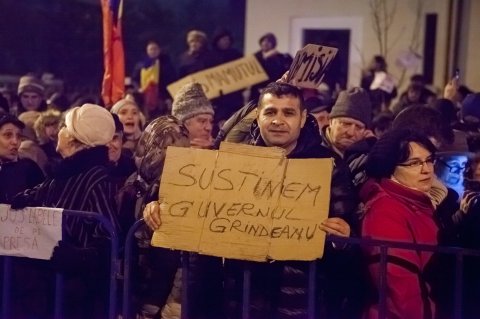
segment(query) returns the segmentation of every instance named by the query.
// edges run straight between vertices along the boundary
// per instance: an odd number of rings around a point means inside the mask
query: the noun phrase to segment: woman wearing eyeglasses
[[[410,130],[394,130],[387,133],[379,139],[369,154],[366,165],[366,172],[369,179],[359,192],[365,207],[365,214],[362,226],[362,236],[374,239],[396,241],[421,244],[437,245],[438,228],[434,218],[434,207],[428,193],[431,189],[434,176],[435,147],[426,136]],[[434,318],[435,308],[430,295],[430,288],[423,278],[424,271],[432,256],[431,252],[396,249],[388,249],[387,255],[386,306],[387,318],[399,319],[403,318],[416,319]],[[365,251],[368,257],[370,274],[374,285],[378,287],[380,272],[380,249],[376,247],[366,247]],[[367,318],[378,318],[378,304],[374,304],[368,309]]]

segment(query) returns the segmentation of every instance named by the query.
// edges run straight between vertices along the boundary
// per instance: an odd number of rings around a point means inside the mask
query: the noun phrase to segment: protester
[[[158,200],[159,186],[166,154],[167,146],[189,147],[188,132],[174,116],[163,116],[154,120],[147,126],[140,139],[135,152],[135,159],[138,170],[129,178],[119,194],[120,202],[120,211],[123,233],[126,233],[134,221],[141,218],[143,209],[147,203]],[[137,231],[136,236],[138,241],[139,257],[135,274],[136,287],[134,294],[138,301],[137,312],[146,311],[152,316],[159,315],[161,311],[173,310],[179,316],[176,305],[177,300],[167,303],[167,298],[171,292],[175,275],[180,264],[180,252],[150,246],[152,232],[145,228]]]
[[[212,43],[213,50],[212,51],[213,62],[212,67],[233,61],[242,57],[242,53],[232,47],[234,40],[232,35],[228,30],[222,29],[218,29],[214,35]],[[215,108],[215,123],[221,127],[224,121],[228,119],[232,114],[243,106],[243,95],[241,90],[227,94],[220,92],[220,97],[213,99],[212,102]]]
[[[397,95],[397,90],[395,82],[392,76],[387,72],[387,64],[384,57],[380,55],[375,55],[372,59],[367,69],[363,71],[360,87],[361,87],[368,92],[372,105],[372,111],[375,115],[381,112],[387,111],[392,101]]]
[[[133,76],[134,81],[139,84],[139,91],[143,94],[144,108],[148,119],[153,119],[159,115],[166,114],[168,110],[168,106],[171,102],[171,97],[167,89],[168,85],[175,81],[176,77],[176,73],[173,65],[168,55],[164,53],[158,42],[152,40],[147,43],[146,50],[146,56],[141,62],[136,65]]]
[[[277,45],[277,41],[276,36],[272,33],[267,33],[260,37],[259,42],[260,50],[253,54],[268,75],[268,79],[265,81],[252,86],[249,99],[252,100],[257,100],[260,95],[262,89],[271,82],[280,79],[285,72],[289,70],[290,66],[293,61],[292,57],[287,53],[283,54],[276,49]]]
[[[305,106],[308,112],[314,116],[317,121],[320,131],[329,124],[329,114],[331,110],[331,105],[329,100],[325,97],[319,95],[317,96],[311,97],[305,100]]]
[[[107,143],[112,140],[115,130],[114,120],[108,111],[98,105],[86,104],[82,106],[74,108],[66,114],[64,127],[59,131],[57,149],[63,158],[53,175],[34,188],[17,195],[12,202],[12,208],[17,209],[29,206],[54,207],[102,214],[118,232],[119,226],[115,204],[115,184],[110,180],[108,168],[109,163]],[[107,316],[109,272],[108,232],[100,224],[81,217],[65,216],[63,223],[63,239],[55,249],[52,258],[53,267],[65,275],[65,291],[68,297],[64,298],[64,315],[69,318],[103,318]]]
[[[123,148],[123,144],[124,132],[123,125],[119,118],[116,114],[112,114],[115,124],[115,133],[112,140],[107,144],[109,152],[108,153],[111,166],[110,169],[110,173],[112,178],[116,184],[119,190],[124,184],[128,177],[136,171],[135,163],[133,157],[133,153],[129,149]]]
[[[126,98],[120,100],[114,104],[110,110],[112,114],[117,114],[123,126],[124,142],[122,147],[128,149],[133,153],[135,149],[145,124],[145,119],[138,106],[134,101]]]
[[[27,111],[36,111],[38,112],[45,111],[47,107],[44,97],[45,89],[44,84],[38,79],[34,76],[30,75],[26,75],[21,77],[19,82],[18,89],[18,94],[20,101],[17,112],[20,114]]]
[[[362,236],[375,239],[399,241],[412,243],[437,245],[438,228],[434,219],[434,208],[428,194],[431,188],[434,174],[433,169],[435,147],[426,136],[407,130],[394,130],[383,135],[374,146],[370,153],[366,164],[367,174],[370,179],[362,187],[360,195],[366,206],[366,212],[362,225]],[[435,306],[429,294],[428,284],[424,282],[422,274],[431,259],[432,253],[425,251],[417,251],[390,248],[387,253],[387,279],[386,312],[388,317],[403,318],[435,318]],[[371,261],[370,270],[373,284],[378,287],[380,272],[379,267],[380,255],[378,247],[366,247],[365,251]],[[378,305],[374,303],[367,312],[366,318],[378,318]]]
[[[63,121],[61,113],[53,109],[40,113],[33,126],[40,147],[47,157],[48,161],[45,166],[45,171],[46,175],[50,176],[53,174],[54,168],[62,159],[61,155],[56,150],[58,138],[58,132]]]
[[[353,88],[347,91],[341,91],[329,115],[330,120],[328,125],[322,131],[322,144],[333,151],[343,159],[344,154],[348,147],[360,141],[373,136],[373,134],[369,129],[371,125],[372,115],[371,103],[368,95],[366,91],[360,88]]]
[[[275,146],[284,148],[289,158],[329,158],[334,156],[333,152],[321,146],[320,141],[318,127],[314,118],[307,115],[303,102],[301,91],[294,87],[283,83],[273,83],[266,87],[259,99],[257,118],[252,125],[253,138],[252,143],[258,146]],[[255,273],[264,283],[271,282],[274,286],[264,286],[260,283],[256,282],[254,286],[255,296],[253,303],[257,305],[263,292],[271,296],[270,305],[277,305],[272,308],[265,305],[255,314],[254,318],[276,318],[280,315],[289,317],[302,318],[306,315],[306,297],[305,292],[307,263],[283,262],[277,262],[273,264],[267,264],[251,265],[256,269]],[[346,167],[339,165],[335,169],[333,174],[330,217],[322,222],[322,229],[329,233],[341,236],[350,236],[351,232],[350,223],[354,225],[356,205],[355,197]],[[148,204],[144,212],[145,221],[153,230],[161,226],[158,202]],[[236,262],[231,262],[233,281],[238,282]],[[284,293],[288,289],[297,291],[294,296]],[[285,282],[289,282],[288,287],[280,288]],[[296,315],[292,315],[292,311],[296,311]],[[274,281],[268,281],[268,277]],[[345,283],[341,283],[343,288]]]
[[[7,114],[0,114],[0,181],[0,203],[9,204],[15,195],[20,192],[33,187],[43,181],[44,176],[38,165],[28,158],[20,159],[18,151],[20,146],[21,138],[21,133],[25,125],[14,116]]]
[[[376,137],[379,138],[384,134],[391,128],[393,121],[394,118],[392,114],[388,112],[383,112],[378,114],[373,118],[372,123],[372,130]]]
[[[198,83],[189,83],[180,89],[175,95],[172,107],[172,115],[178,119],[185,126],[189,133],[190,145],[195,148],[211,148],[213,144],[212,130],[213,128],[214,110],[210,102],[207,98],[200,84]]]
[[[41,113],[36,111],[28,111],[21,113],[18,117],[18,119],[23,122],[25,126],[22,132],[22,141],[20,145],[19,152],[19,156],[22,158],[28,158],[34,161],[42,170],[42,172],[46,173],[48,164],[48,157],[45,152],[40,146],[36,134],[34,127],[35,122],[39,118]]]
[[[190,74],[209,68],[213,66],[213,58],[211,52],[208,47],[207,35],[203,31],[199,30],[192,30],[187,33],[186,43],[187,41],[188,48],[180,57],[178,65],[179,70],[178,71],[179,78],[182,78]]]

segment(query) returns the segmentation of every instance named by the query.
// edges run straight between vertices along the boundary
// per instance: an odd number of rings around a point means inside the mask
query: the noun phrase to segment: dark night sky
[[[100,0],[0,0],[0,74],[22,75],[28,72],[42,73],[50,72],[63,79],[71,86],[95,88],[99,86],[103,70],[102,43],[102,33]],[[199,28],[211,35],[217,27],[227,27],[235,37],[235,46],[242,51],[243,45],[245,13],[245,0],[124,0],[124,44],[126,52],[127,74],[131,72],[135,63],[142,58],[146,41],[153,38],[159,41],[173,60],[185,49],[185,33],[192,28]]]

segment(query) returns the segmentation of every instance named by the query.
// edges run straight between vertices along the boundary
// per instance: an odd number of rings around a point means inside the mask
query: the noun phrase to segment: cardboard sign
[[[0,255],[26,257],[47,260],[51,258],[54,248],[62,238],[62,215],[63,209],[39,207],[28,207],[21,210],[11,210],[9,205],[0,204]]]
[[[307,44],[305,47],[297,52],[295,58],[290,67],[287,79],[287,83],[303,88],[317,89],[320,85],[323,78],[328,67],[338,52],[337,48],[311,44]]]
[[[153,235],[152,245],[229,258],[262,261],[270,259],[281,260],[314,260],[323,256],[325,233],[319,227],[321,222],[327,218],[329,206],[331,177],[333,164],[333,159],[286,159],[283,149],[223,143],[219,151],[169,147],[160,186],[161,217],[162,225]]]
[[[187,83],[195,82],[200,83],[208,99],[211,99],[240,90],[261,82],[268,80],[268,76],[256,58],[252,55],[211,68],[189,75],[171,84],[167,88],[172,97]]]

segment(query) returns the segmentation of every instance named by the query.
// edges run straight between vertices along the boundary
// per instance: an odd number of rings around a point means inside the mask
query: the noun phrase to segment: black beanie
[[[370,99],[368,94],[364,89],[357,87],[344,91],[341,91],[329,115],[330,118],[345,117],[349,117],[364,123],[367,128],[371,126],[372,116],[372,108]]]

